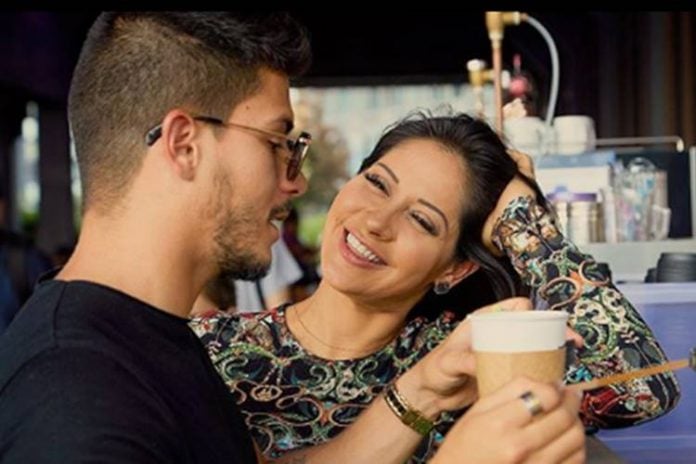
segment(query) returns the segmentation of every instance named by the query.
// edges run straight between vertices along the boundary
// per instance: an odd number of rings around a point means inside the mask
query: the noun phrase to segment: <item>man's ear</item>
[[[451,288],[453,287],[466,278],[477,271],[481,267],[472,261],[462,261],[460,262],[456,262],[448,267],[435,282],[447,282]]]
[[[168,164],[170,164],[178,176],[185,180],[193,180],[201,160],[198,134],[199,126],[189,113],[179,109],[175,109],[168,112],[162,123],[162,141],[164,148],[164,155],[166,156]]]

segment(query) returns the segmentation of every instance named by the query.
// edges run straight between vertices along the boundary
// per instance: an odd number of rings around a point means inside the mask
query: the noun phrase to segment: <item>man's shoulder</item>
[[[67,282],[50,280],[40,284],[32,296],[20,310],[11,324],[0,338],[0,392],[6,380],[28,365],[34,365],[43,359],[52,358],[58,363],[72,361],[65,358],[65,352],[75,356],[75,361],[91,359],[99,352],[91,348],[100,347],[105,350],[109,346],[107,334],[93,326],[85,315],[96,310],[92,305],[80,302],[80,298],[66,297]]]
[[[85,402],[90,404],[98,398],[103,401],[112,401],[134,394],[139,390],[148,390],[147,385],[138,378],[138,374],[125,363],[112,353],[95,349],[91,347],[69,346],[55,346],[37,353],[32,357],[24,359],[4,380],[0,394],[0,404],[6,403],[11,397],[20,402],[24,399],[36,404],[41,403],[35,400],[44,397],[47,402],[55,401],[67,404]]]
[[[22,364],[5,383],[0,393],[0,423],[20,421],[38,414],[44,419],[50,416],[53,421],[60,420],[66,422],[60,426],[70,427],[71,422],[78,424],[99,423],[101,419],[111,422],[116,418],[137,418],[157,410],[157,416],[161,417],[161,409],[153,400],[152,392],[134,374],[111,355],[90,349],[71,346],[45,350]]]
[[[11,392],[15,392],[18,401],[27,396],[36,395],[42,396],[47,392],[55,392],[54,396],[44,399],[48,402],[64,400],[68,390],[77,402],[81,395],[96,394],[103,389],[114,390],[113,395],[120,395],[134,386],[145,387],[143,372],[147,370],[142,356],[138,357],[132,344],[137,344],[137,340],[119,335],[117,327],[109,323],[113,318],[103,321],[103,327],[99,326],[102,309],[81,301],[78,290],[70,297],[66,297],[67,283],[52,280],[42,283],[0,339],[0,402],[4,402]],[[29,391],[31,395],[25,395],[22,391]]]
[[[173,457],[172,451],[180,448],[174,441],[177,435],[173,420],[153,398],[144,386],[135,380],[130,373],[108,355],[89,349],[71,347],[48,350],[26,362],[0,393],[0,448],[7,450],[7,462],[66,462],[77,460],[148,462],[166,462]]]
[[[22,369],[24,365],[48,350],[55,348],[56,344],[56,328],[55,313],[60,301],[60,290],[54,286],[50,288],[43,288],[26,303],[19,311],[10,325],[0,337],[0,393],[4,385],[18,370]]]

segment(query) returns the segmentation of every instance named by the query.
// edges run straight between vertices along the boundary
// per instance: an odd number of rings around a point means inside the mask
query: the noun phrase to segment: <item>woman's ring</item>
[[[520,398],[532,417],[534,417],[543,412],[543,407],[541,403],[536,395],[530,391],[528,391],[519,396]]]

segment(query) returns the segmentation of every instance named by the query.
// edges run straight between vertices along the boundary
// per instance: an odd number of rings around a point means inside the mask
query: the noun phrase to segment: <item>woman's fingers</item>
[[[557,407],[561,400],[561,394],[557,388],[549,384],[534,381],[520,376],[491,394],[479,400],[471,409],[472,414],[484,413],[496,411],[499,418],[511,426],[521,426],[531,423],[534,416],[528,401],[522,398],[530,393],[536,402],[537,400],[542,411],[550,411]]]
[[[555,429],[550,428],[544,431],[546,438],[540,438],[544,435],[534,435],[531,433],[526,436],[531,437],[533,436],[535,440],[539,440],[540,444],[536,452],[531,455],[527,462],[532,463],[565,463],[584,462],[586,438],[584,428],[579,418],[576,416],[572,418],[571,425]]]
[[[571,340],[576,348],[582,348],[584,345],[584,340],[581,335],[576,332],[572,329],[571,328],[567,328],[566,333],[566,340]]]
[[[482,313],[508,311],[524,311],[533,309],[533,305],[530,299],[525,297],[514,297],[512,298],[505,299],[493,304],[485,306],[474,311],[473,314]]]
[[[447,338],[440,348],[447,351],[448,358],[455,360],[457,366],[456,371],[468,375],[474,375],[475,363],[474,358],[471,352],[471,322],[465,319],[457,327]],[[502,311],[524,311],[532,309],[532,303],[529,298],[521,297],[514,297],[480,308],[472,312],[472,314],[477,314]]]
[[[586,452],[586,445],[584,444],[580,448],[571,455],[562,461],[561,464],[585,464],[587,459]],[[583,444],[587,439],[584,437],[584,430],[583,432]]]
[[[539,450],[531,455],[528,460],[529,463],[551,463],[574,462],[584,462],[584,460],[578,460],[580,456],[584,456],[585,444],[585,432],[580,420],[576,417],[572,425],[564,429],[552,431],[547,435],[546,443],[541,444]],[[555,434],[552,438],[551,433]]]
[[[578,417],[580,402],[580,397],[568,389],[561,392],[562,401],[555,409],[540,417],[522,430],[523,441],[529,441],[537,450],[537,460],[530,460],[530,462],[560,462],[567,458],[584,445],[584,429]]]
[[[518,378],[486,397],[481,399],[453,426],[432,462],[525,462],[529,463],[564,462],[569,464],[582,461],[584,457],[584,435],[577,432],[581,430],[577,417],[578,399],[570,397],[552,385],[533,381],[523,378]]]
[[[508,149],[507,151],[510,157],[514,160],[517,165],[519,170],[525,175],[530,178],[534,179],[535,177],[533,160],[530,156],[522,152],[512,149]]]

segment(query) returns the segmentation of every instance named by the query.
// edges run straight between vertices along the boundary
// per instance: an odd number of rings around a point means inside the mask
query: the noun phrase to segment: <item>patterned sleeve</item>
[[[217,312],[217,313],[191,319],[188,325],[199,338],[206,349],[214,365],[217,363],[219,355],[223,354],[225,350],[240,333],[240,316],[227,314],[223,312]]]
[[[570,326],[584,338],[584,347],[577,351],[576,361],[566,372],[566,383],[575,383],[665,362],[666,357],[651,331],[634,307],[613,284],[607,267],[594,261],[592,257],[581,252],[561,234],[551,213],[535,201],[531,196],[515,198],[506,208],[493,230],[493,243],[508,256],[523,282],[531,288],[536,301],[542,300],[553,310],[568,311]],[[662,415],[675,406],[680,394],[674,374],[668,373],[638,379],[586,392],[582,400],[581,415],[586,425],[607,428],[623,427],[647,421]]]

